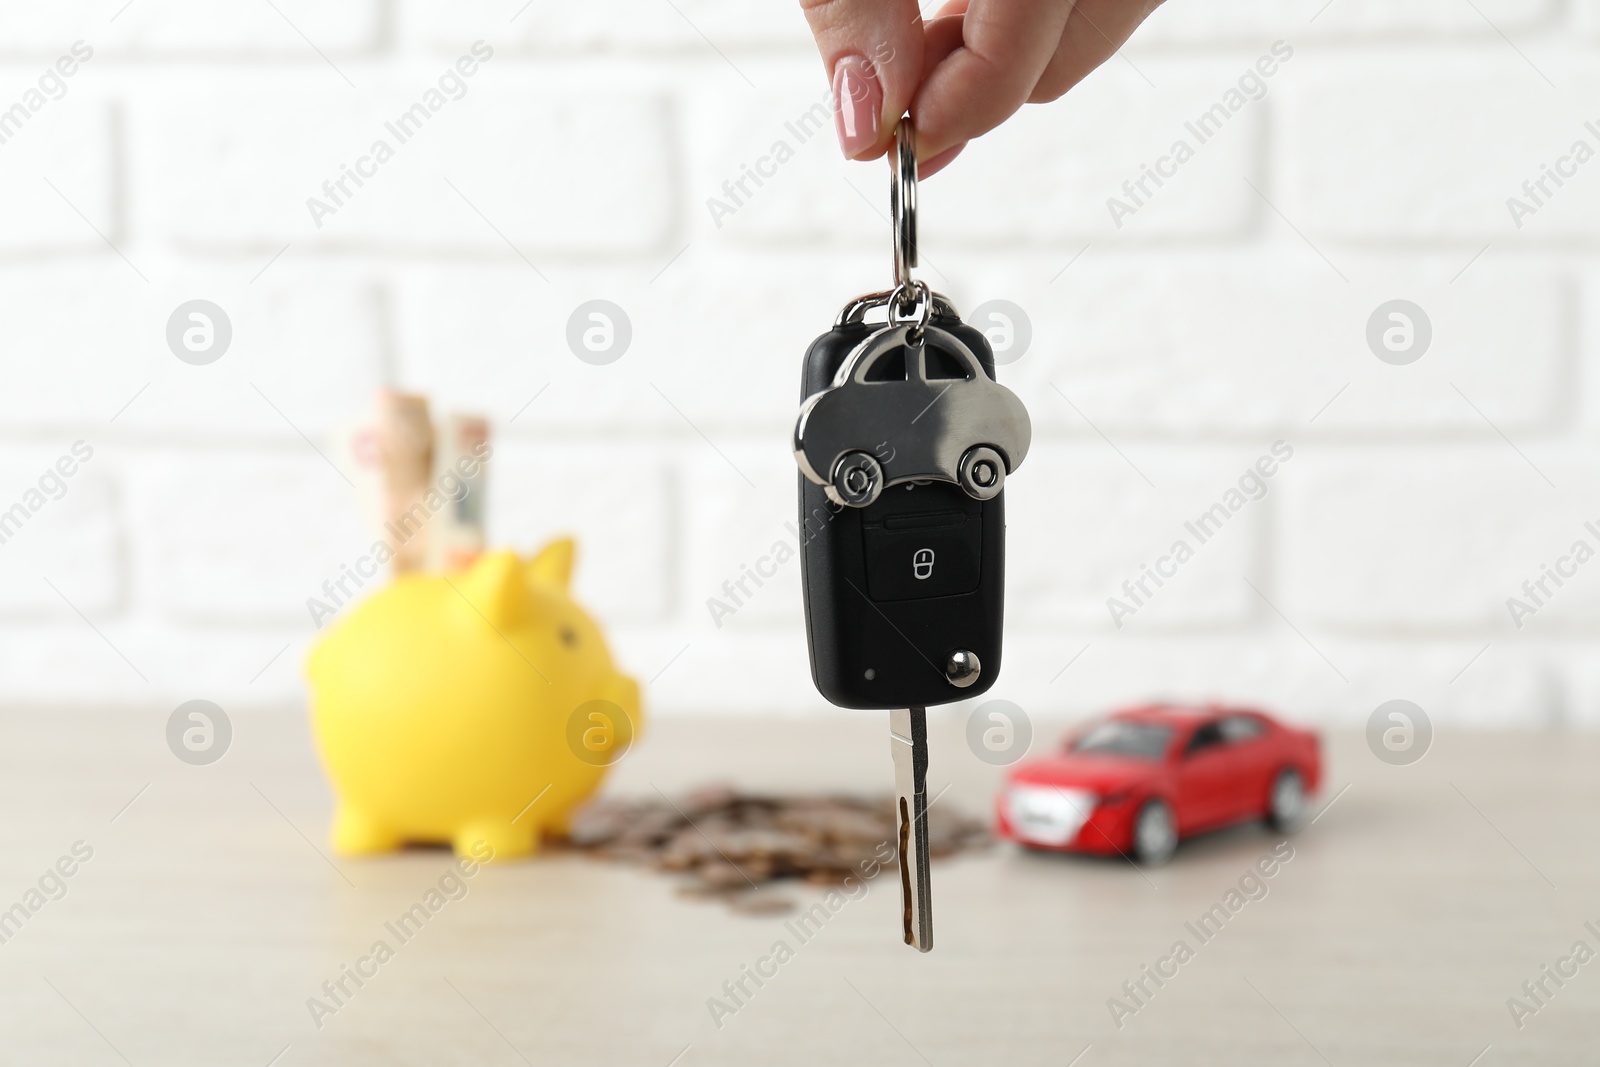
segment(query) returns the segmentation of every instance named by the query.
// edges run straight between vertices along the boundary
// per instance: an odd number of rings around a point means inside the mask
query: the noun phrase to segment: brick
[[[566,269],[547,286],[519,267],[424,268],[404,275],[396,302],[402,380],[444,402],[493,414],[517,433],[568,430],[583,433],[622,431],[697,435],[687,420],[713,436],[732,430],[787,437],[797,410],[801,357],[812,339],[829,327],[847,299],[884,285],[886,272],[882,258],[801,250],[765,253],[697,240],[675,260],[638,268]],[[580,305],[600,297],[622,306],[631,326],[630,348],[613,363],[597,366],[579,360],[568,346],[567,325]]]
[[[841,307],[853,297],[886,288],[891,279],[884,256],[803,249],[769,251],[703,244],[692,246],[685,259],[652,285],[657,332],[679,340],[660,362],[663,390],[671,389],[674,401],[707,430],[735,429],[788,440],[798,407],[802,356],[814,339],[831,327]]]
[[[1241,177],[1261,183],[1258,145],[1281,81],[1291,78],[1292,62],[1267,81],[1262,99],[1249,101],[1203,141],[1187,128],[1235,87],[1237,71],[1202,74],[1185,68],[1145,67],[1154,88],[1133,70],[1113,61],[1053,105],[1028,108],[969,147],[965,154],[919,192],[919,210],[929,250],[939,241],[1012,248],[1098,241],[1218,238],[1242,233],[1258,212],[1254,196]],[[1124,189],[1124,182],[1138,182],[1146,165],[1177,170],[1161,187],[1147,180],[1143,206]],[[1116,223],[1107,202],[1114,196],[1138,210]],[[1161,162],[1173,156],[1181,140],[1194,154],[1182,165]],[[948,269],[944,256],[930,270]]]
[[[950,169],[918,191],[926,271],[937,279],[952,261],[932,251],[941,244],[1043,246],[1094,239],[1219,236],[1241,232],[1256,212],[1254,196],[1239,176],[1257,174],[1256,151],[1266,100],[1250,103],[1208,140],[1162,189],[1146,183],[1155,195],[1118,229],[1106,201],[1171,150],[1178,137],[1198,143],[1183,125],[1220,99],[1233,80],[1163,73],[1160,89],[1152,89],[1133,72],[1113,65],[1096,74],[1066,99],[1048,107],[1028,108],[972,146]],[[882,163],[845,164],[828,123],[814,134],[802,120],[820,103],[826,111],[827,86],[820,72],[808,65],[787,71],[782,84],[756,94],[703,91],[693,96],[687,119],[693,158],[702,161],[689,177],[698,212],[712,196],[737,209],[718,231],[741,243],[817,243],[887,249],[887,184]],[[745,167],[773,173],[758,189],[751,178],[738,204],[722,185],[745,176]]]
[[[126,615],[94,619],[99,635],[75,616],[0,626],[0,699],[35,706],[74,706],[133,710],[147,716],[148,739],[158,746],[166,715],[182,701],[198,698],[213,700],[230,713],[259,708],[280,712],[304,707],[303,664],[311,634],[306,625],[233,628],[169,626],[147,616]],[[242,742],[248,727],[234,718],[235,744]]]
[[[1272,433],[1294,441],[1327,434],[1448,432],[1498,440],[1496,429],[1513,434],[1546,433],[1567,416],[1573,298],[1567,278],[1544,263],[1488,254],[1462,273],[1471,253],[1450,257],[1338,252],[1335,262],[1349,281],[1304,247],[1273,252],[1164,252],[1160,258],[1092,249],[1056,279],[1069,257],[965,257],[958,307],[970,316],[986,301],[1006,298],[1022,307],[1033,336],[1025,354],[1000,368],[1001,379],[1024,396],[1037,432],[1094,436],[1087,419],[1117,441],[1132,435],[1188,435],[1259,440]],[[1398,297],[1420,305],[1431,327],[1432,341],[1417,362],[1402,366],[1382,362],[1367,345],[1367,325],[1379,306]]]
[[[1231,636],[1195,635],[1155,637],[1124,632],[1111,637],[1016,628],[1007,634],[1006,662],[996,688],[981,699],[1012,699],[1036,720],[1065,712],[1090,717],[1152,700],[1234,703],[1257,707],[1308,726],[1361,730],[1374,709],[1388,699],[1405,698],[1422,705],[1437,728],[1537,728],[1549,724],[1559,700],[1555,678],[1541,653],[1498,643],[1474,662],[1484,640],[1372,641],[1311,629],[1315,650],[1273,615],[1256,628]],[[1031,751],[1037,755],[1058,739],[1054,734],[1035,737]],[[969,715],[971,703],[952,709]]]
[[[545,54],[622,50],[685,54],[728,69],[729,84],[745,85],[732,63],[756,78],[765,65],[748,56],[720,57],[717,52],[745,47],[808,46],[811,41],[801,9],[792,5],[765,5],[756,7],[733,0],[676,0],[671,6],[646,0],[621,0],[603,7],[539,5],[536,9],[518,11],[522,2],[509,6],[489,0],[471,0],[444,6],[408,0],[399,7],[404,42],[446,51],[483,37],[508,50]]]
[[[128,465],[135,564],[138,569],[140,600],[158,610],[162,619],[178,623],[299,624],[312,628],[306,599],[323,596],[322,583],[365,552],[371,543],[361,523],[354,491],[321,457],[304,445],[279,451],[213,451],[207,454],[176,450],[146,451]]]
[[[112,613],[122,605],[124,585],[120,515],[112,478],[104,468],[109,458],[106,443],[83,440],[76,454],[71,450],[75,442],[63,438],[51,447],[8,447],[7,461],[0,473],[0,534],[7,536],[0,548],[0,613],[78,620],[74,609],[98,618]]]
[[[12,8],[0,16],[0,39],[6,40],[6,52],[54,56],[79,38],[86,41],[99,53],[165,54],[230,52],[322,63],[309,41],[324,52],[338,53],[373,47],[378,42],[379,4],[372,0],[329,5],[303,0],[274,0],[274,5],[220,5],[164,0],[127,5],[124,0],[72,0],[33,9]]]
[[[687,179],[692,225],[697,233],[714,234],[717,239],[749,245],[825,243],[873,250],[887,247],[887,203],[883,163],[852,164],[842,159],[833,126],[831,95],[825,72],[817,64],[793,62],[770,68],[759,92],[730,91],[711,79],[686,95],[685,134],[691,166]]]
[[[229,273],[213,271],[166,279],[141,307],[142,328],[154,332],[159,361],[153,369],[150,389],[131,404],[117,422],[130,428],[179,428],[220,434],[250,432],[300,444],[304,433],[326,450],[329,436],[363,410],[382,379],[386,300],[377,285],[359,275],[336,270],[306,269],[282,260],[294,256],[293,249],[256,279],[260,266],[252,261]],[[202,366],[186,364],[171,353],[165,333],[176,308],[197,297],[217,303],[229,317],[233,332],[229,349],[216,362]]]
[[[683,426],[681,419],[651,386],[678,349],[680,335],[663,331],[655,314],[661,304],[637,271],[567,270],[547,284],[522,267],[469,267],[409,271],[401,281],[396,311],[400,324],[399,375],[408,388],[427,392],[438,405],[488,413],[505,432],[521,434],[566,430],[589,434],[623,430],[659,433]],[[568,346],[567,325],[581,305],[600,298],[621,306],[632,335],[627,349],[613,363],[597,365],[580,360]],[[675,393],[668,374],[663,384],[669,396]]]
[[[7,164],[0,172],[0,251],[15,253],[43,250],[113,254],[101,236],[118,243],[125,241],[124,225],[116,208],[112,156],[112,115],[106,103],[90,97],[74,80],[60,99],[49,99],[12,133],[10,124],[3,128],[9,135],[1,147]],[[0,100],[0,110],[11,107],[15,100]],[[19,88],[16,100],[24,98]]]
[[[1584,428],[1591,438],[1600,432],[1600,382],[1592,375],[1581,375],[1575,400],[1580,406],[1580,418]],[[1579,320],[1584,323],[1594,322],[1600,313],[1600,274],[1591,273],[1582,281],[1579,292]],[[1591,328],[1581,328],[1578,359],[1581,365],[1590,366],[1600,355],[1600,333]]]
[[[146,706],[152,695],[152,685],[139,677],[149,678],[147,654],[153,651],[152,634],[129,618],[95,622],[100,634],[75,617],[0,627],[0,691],[6,700],[40,706]]]
[[[170,708],[188,699],[204,698],[216,702],[231,715],[248,709],[302,709],[306,700],[305,661],[319,634],[311,629],[304,614],[295,623],[261,623],[244,629],[146,623],[143,628],[151,637],[136,663],[150,677],[153,689],[167,699]],[[234,718],[235,743],[242,739],[249,727]]]
[[[151,191],[149,227],[186,246],[208,249],[248,247],[269,254],[289,242],[297,248],[369,248],[391,253],[480,254],[527,266],[531,275],[556,252],[592,255],[659,250],[673,222],[670,179],[636,180],[639,174],[663,175],[670,166],[668,113],[662,100],[649,94],[628,95],[598,84],[589,92],[566,81],[551,83],[492,59],[479,67],[458,99],[449,99],[404,141],[387,127],[455,71],[445,59],[369,79],[358,96],[337,85],[316,90],[300,75],[293,85],[267,83],[146,101],[135,119],[137,182]],[[374,172],[359,187],[346,177],[344,192],[324,190],[347,166]],[[328,215],[307,206],[313,197],[334,210]],[[394,154],[379,165],[380,141]]]
[[[1246,504],[1203,541],[1184,527],[1223,497],[1258,454],[1241,450],[1186,457],[1139,448],[1130,456],[1138,471],[1100,442],[1068,447],[1038,442],[1007,488],[1008,619],[1014,628],[1065,626],[1117,633],[1107,601],[1115,596],[1135,611],[1121,619],[1121,631],[1137,634],[1171,627],[1241,625],[1260,615],[1260,604],[1245,582],[1247,576],[1259,582],[1262,525],[1280,490],[1279,481],[1293,477],[1292,463],[1266,483],[1266,497]],[[1146,564],[1177,572],[1160,587],[1148,578],[1138,604],[1122,587],[1125,581],[1138,582]],[[1194,556],[1183,564],[1160,562],[1180,540],[1187,543]]]
[[[1488,636],[1452,639],[1340,641],[1333,633],[1313,632],[1318,647],[1350,678],[1349,686],[1339,686],[1323,696],[1329,724],[1362,730],[1378,705],[1393,699],[1407,699],[1421,706],[1436,728],[1436,744],[1450,745],[1452,731],[1494,729],[1547,729],[1562,722],[1564,699],[1560,675],[1545,648],[1508,642],[1489,643]],[[1316,698],[1308,685],[1304,695],[1309,701]]]
[[[724,443],[721,456],[706,446],[692,447],[686,458],[681,511],[684,517],[685,610],[690,620],[689,631],[708,630],[715,640],[731,633],[777,628],[801,642],[805,642],[798,537],[788,527],[797,523],[798,472],[791,454],[783,447],[758,448],[746,443]],[[742,581],[745,585],[730,592],[723,585]],[[764,578],[759,571],[774,572]]]
[[[1445,239],[1515,247],[1533,242],[1592,240],[1600,231],[1600,200],[1592,194],[1600,169],[1592,160],[1550,196],[1534,215],[1514,219],[1507,200],[1513,197],[1532,203],[1522,186],[1562,159],[1579,139],[1600,151],[1600,138],[1584,124],[1600,121],[1600,112],[1583,110],[1575,101],[1595,99],[1600,86],[1545,57],[1540,65],[1564,90],[1555,91],[1508,47],[1476,55],[1440,59],[1424,80],[1396,61],[1372,61],[1319,72],[1287,95],[1280,153],[1286,175],[1277,206],[1313,239],[1362,240]],[[1395,113],[1430,116],[1426,123],[1394,123]]]
[[[1593,464],[1575,455],[1529,445],[1522,450],[1554,482],[1555,490],[1507,445],[1430,449],[1398,454],[1373,450],[1337,458],[1308,448],[1304,467],[1286,486],[1280,573],[1283,610],[1293,619],[1356,631],[1368,629],[1424,633],[1466,629],[1504,640],[1516,633],[1506,599],[1522,595],[1522,583],[1541,576],[1541,564],[1553,564],[1581,537],[1600,551],[1600,538],[1584,530],[1585,520],[1600,521],[1600,497],[1593,492],[1596,474]],[[1589,632],[1600,620],[1600,569],[1581,568],[1522,628],[1530,636],[1557,635],[1574,627]]]
[[[803,631],[743,629],[687,635],[678,644],[689,644],[670,666],[664,666],[671,652],[661,658],[660,676],[647,687],[651,711],[661,714],[761,715],[826,711],[830,707],[812,685]],[[640,663],[641,683],[649,680],[650,664]]]
[[[1572,680],[1565,705],[1561,707],[1561,722],[1584,729],[1593,729],[1600,725],[1600,670],[1597,670],[1592,657],[1577,649],[1570,649],[1560,658],[1566,661]]]
[[[1355,40],[1364,42],[1391,34],[1439,34],[1495,37],[1495,27],[1507,33],[1537,29],[1552,24],[1560,8],[1555,0],[1487,0],[1476,5],[1483,14],[1474,13],[1471,6],[1437,4],[1422,0],[1391,2],[1379,0],[1297,0],[1228,0],[1197,10],[1194,5],[1167,3],[1155,11],[1134,37],[1135,46],[1174,46],[1231,42],[1256,43],[1274,34],[1292,41]]]
[[[514,547],[525,554],[535,551],[554,536],[574,535],[580,548],[573,588],[578,601],[603,624],[658,622],[672,609],[679,580],[677,570],[681,541],[672,468],[662,461],[660,448],[647,443],[539,443],[500,441],[491,462],[489,492],[489,536],[491,545]]]
[[[0,391],[0,417],[7,426],[19,428],[82,427],[98,439],[118,412],[149,379],[141,373],[156,363],[130,360],[125,346],[140,333],[140,302],[149,298],[149,286],[116,257],[98,257],[94,260],[68,264],[8,265],[0,269],[0,320],[5,322],[9,363],[5,390]],[[160,322],[146,328],[150,345],[159,345]],[[83,293],[94,293],[95,300],[83,300]]]
[[[289,254],[252,282],[266,258],[229,269],[180,268],[144,282],[119,261],[0,270],[0,317],[7,323],[9,347],[20,358],[0,403],[0,413],[11,426],[45,428],[76,427],[93,436],[132,430],[266,436],[300,444],[302,432],[321,442],[359,410],[380,382],[382,300],[375,284],[340,270],[300,269]],[[202,298],[221,306],[233,330],[228,349],[214,362],[198,366],[181,361],[167,345],[167,324],[180,304]],[[94,302],[81,299],[85,290],[97,294]]]

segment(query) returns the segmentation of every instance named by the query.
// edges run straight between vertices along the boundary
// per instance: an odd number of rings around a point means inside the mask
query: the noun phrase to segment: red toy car
[[[1197,707],[1155,705],[1118,712],[1071,737],[1060,754],[1014,767],[998,802],[998,833],[1031,848],[1133,857],[1146,864],[1158,864],[1170,857],[1180,839],[1242,821],[1264,819],[1276,829],[1291,829],[1305,813],[1307,797],[1318,789],[1321,777],[1321,746],[1315,733],[1284,725],[1258,711],[1215,706]]]

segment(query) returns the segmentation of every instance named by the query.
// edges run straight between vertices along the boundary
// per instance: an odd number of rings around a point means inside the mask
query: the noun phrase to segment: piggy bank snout
[[[612,672],[600,683],[595,701],[620,713],[625,722],[615,725],[619,738],[624,738],[623,747],[627,747],[637,736],[641,727],[641,704],[639,687],[633,679],[618,672]]]
[[[639,687],[633,678],[614,672],[606,680],[603,686],[604,698],[619,706],[636,724],[639,718],[641,705]]]

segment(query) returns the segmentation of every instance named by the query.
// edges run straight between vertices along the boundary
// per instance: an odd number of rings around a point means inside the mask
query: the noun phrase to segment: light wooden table
[[[578,1064],[1069,1064],[1106,1064],[1439,1065],[1497,1064],[1590,1065],[1600,1061],[1600,959],[1583,966],[1519,1032],[1505,1003],[1581,938],[1600,951],[1600,862],[1595,853],[1600,737],[1441,733],[1423,762],[1401,769],[1379,763],[1356,734],[1329,737],[1331,808],[1293,840],[1294,858],[1205,945],[1184,927],[1217,903],[1276,839],[1245,827],[1186,845],[1168,867],[1144,874],[1122,862],[1035,856],[1005,846],[934,867],[936,950],[924,957],[897,943],[897,886],[881,879],[802,944],[780,917],[750,918],[676,896],[670,878],[568,855],[480,873],[403,945],[384,927],[435,887],[450,857],[429,850],[363,862],[329,859],[323,845],[328,799],[299,714],[236,716],[233,749],[212,767],[183,766],[164,747],[165,710],[118,716],[11,710],[0,715],[0,907],[10,907],[80,840],[94,853],[0,950],[0,1062],[35,1065]],[[618,769],[610,788],[647,793],[718,779],[767,788],[887,790],[891,776],[883,716],[860,713],[822,719],[662,720]],[[957,713],[933,713],[933,788],[953,783],[945,803],[986,811],[999,773],[966,752]],[[319,1029],[305,1003],[382,937],[397,950]],[[1106,1002],[1182,938],[1195,954],[1117,1028]],[[783,939],[795,954],[716,1026],[707,1002]],[[823,891],[797,887],[808,905]]]

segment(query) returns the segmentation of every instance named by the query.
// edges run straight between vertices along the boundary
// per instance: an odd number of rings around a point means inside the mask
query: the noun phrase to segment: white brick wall
[[[8,254],[93,253],[105,248],[95,229],[115,241],[126,226],[117,207],[113,158],[114,113],[104,102],[92,99],[81,93],[48,103],[5,141],[6,166],[0,169],[0,250]],[[22,80],[35,72],[30,68],[23,77],[10,80],[21,88],[30,84]],[[8,109],[16,99],[6,99]]]
[[[9,53],[53,53],[75,39],[88,40],[97,51],[110,55],[149,56],[262,56],[289,62],[303,60],[306,47],[302,33],[331,55],[369,49],[376,44],[382,6],[376,3],[322,4],[312,0],[275,0],[274,5],[214,5],[171,0],[128,6],[125,0],[64,0],[60,3],[31,7],[15,6],[0,16],[0,34]]]
[[[794,563],[719,628],[704,603],[785,535],[796,495],[788,444],[800,354],[847,297],[885,284],[888,260],[883,167],[841,163],[830,131],[795,133],[828,88],[796,6],[711,0],[563,6],[510,0],[221,6],[185,0],[87,0],[0,13],[0,111],[80,40],[96,53],[0,150],[0,510],[11,506],[79,438],[95,455],[0,551],[0,701],[161,707],[189,698],[292,708],[304,699],[299,665],[316,632],[303,602],[367,545],[350,489],[318,454],[379,384],[428,391],[437,407],[490,414],[500,444],[490,491],[493,540],[527,549],[564,530],[581,537],[578,589],[659,712],[813,712]],[[1600,4],[1592,1],[1168,0],[1125,53],[1056,105],[1029,109],[923,188],[924,274],[964,308],[1007,298],[1030,315],[1032,348],[1002,372],[1033,412],[1037,450],[1012,483],[1007,665],[994,694],[1042,711],[1085,712],[1152,696],[1255,700],[1309,720],[1358,724],[1383,699],[1416,699],[1445,724],[1600,724],[1600,563],[1584,568],[1517,629],[1504,604],[1600,518],[1600,160],[1585,164],[1517,227],[1505,203],[1600,122]],[[1296,449],[1267,488],[1119,628],[1105,605],[1279,439]],[[305,206],[480,38],[495,48],[453,99],[318,228]],[[1106,207],[1281,39],[1294,50],[1253,99],[1119,227]],[[178,362],[163,341],[172,308],[197,297],[223,305],[234,324],[233,349],[209,367]],[[620,362],[591,367],[566,350],[567,316],[593,297],[625,307],[635,336]],[[1379,362],[1364,339],[1372,310],[1395,297],[1417,302],[1432,321],[1432,348],[1408,367]],[[721,220],[706,205],[782,139],[795,156]]]

